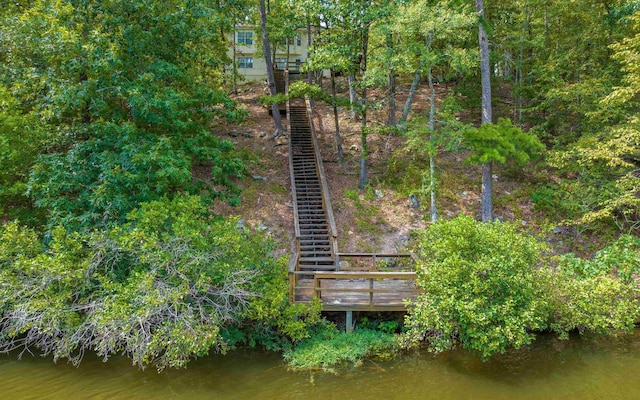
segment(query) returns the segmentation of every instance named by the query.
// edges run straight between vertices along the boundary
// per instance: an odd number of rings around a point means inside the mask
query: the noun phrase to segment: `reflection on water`
[[[640,399],[640,331],[634,335],[613,339],[572,338],[568,341],[560,341],[551,336],[540,337],[530,348],[507,352],[484,363],[470,354],[460,351],[435,356],[425,352],[411,354],[391,362],[365,362],[361,368],[345,370],[339,376],[315,374],[312,384],[308,374],[286,372],[278,355],[253,351],[239,351],[226,356],[215,356],[192,362],[187,369],[166,371],[160,374],[153,370],[140,371],[125,358],[114,358],[107,363],[92,357],[86,358],[78,369],[65,363],[54,364],[47,358],[25,356],[22,361],[10,356],[0,356],[0,399],[219,399],[337,399],[341,400],[362,399],[603,399]]]

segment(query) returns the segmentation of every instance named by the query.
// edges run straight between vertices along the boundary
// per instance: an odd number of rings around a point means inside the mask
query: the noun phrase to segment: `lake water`
[[[225,356],[207,357],[191,363],[186,369],[158,372],[152,369],[141,371],[126,358],[116,357],[105,363],[94,357],[87,357],[78,368],[63,362],[53,363],[50,358],[26,356],[20,361],[13,355],[0,356],[0,399],[259,399],[332,399],[341,400],[364,399],[559,399],[640,399],[640,331],[633,335],[611,339],[572,338],[568,341],[560,341],[551,336],[540,337],[530,348],[507,352],[484,363],[474,356],[462,351],[452,352],[435,356],[426,352],[417,352],[389,362],[365,362],[361,367],[344,369],[337,375],[326,374],[292,373],[284,368],[279,355],[255,351],[237,351]]]

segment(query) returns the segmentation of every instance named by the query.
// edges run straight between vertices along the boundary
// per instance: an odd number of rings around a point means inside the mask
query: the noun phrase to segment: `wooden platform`
[[[415,286],[416,273],[411,272],[318,272],[311,277],[301,274],[294,289],[295,297],[295,302],[303,303],[308,302],[315,296],[321,300],[324,311],[402,311],[406,310],[406,300],[414,300],[420,292]]]

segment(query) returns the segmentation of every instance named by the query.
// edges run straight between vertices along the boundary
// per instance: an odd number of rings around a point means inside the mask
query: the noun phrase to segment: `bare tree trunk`
[[[357,100],[358,102],[357,95],[355,88],[355,73],[349,73],[348,76],[348,81],[350,101],[351,110],[350,114],[351,120],[355,120],[356,118],[356,114],[355,107]]]
[[[434,141],[435,125],[435,101],[436,95],[433,80],[432,67],[429,65],[428,72],[428,82],[430,93],[429,99],[430,103],[429,120],[430,161],[430,194],[431,216],[431,220],[434,225],[437,221],[436,192],[436,185],[437,187],[435,172],[435,163],[436,149]],[[430,50],[431,44],[433,37],[433,31],[431,31],[427,40],[427,50]]]
[[[234,17],[233,36],[233,41],[232,39],[233,46],[232,50],[233,54],[232,65],[233,78],[232,76],[233,82],[233,93],[236,94],[238,93],[237,88],[237,77],[238,73],[237,68],[236,42],[236,34],[237,36]]]
[[[485,22],[484,17],[484,7],[483,0],[476,0],[475,3],[477,12],[479,16],[479,34],[478,32],[480,51],[480,59],[482,98],[482,123],[492,123],[491,87],[490,84],[490,67],[488,37],[484,26]],[[493,220],[492,199],[492,163],[488,162],[482,165],[482,191],[481,196],[482,222],[490,222]]]
[[[432,144],[429,147],[429,177],[431,181],[430,189],[431,195],[431,221],[435,224],[438,217],[438,211],[436,207],[436,149],[433,136],[435,132],[436,106],[436,90],[433,85],[433,74],[429,66],[429,142]]]
[[[361,100],[363,109],[362,113],[361,130],[361,152],[360,167],[359,188],[364,189],[368,183],[367,164],[368,153],[367,136],[367,117],[366,106],[365,101],[366,89],[363,89],[363,97]]]
[[[395,70],[391,67],[389,78],[389,85],[388,108],[388,121],[387,126],[395,126],[397,122],[396,121],[396,91],[395,74]]]
[[[388,97],[388,119],[387,126],[396,126],[396,93],[395,70],[393,64],[393,62],[389,62]],[[387,36],[386,41],[387,46],[391,51],[393,48],[393,38],[390,32]]]
[[[306,56],[306,60],[308,61],[310,57],[311,37],[312,39],[311,32],[311,24],[309,19],[307,16],[307,24],[306,29],[307,41]],[[307,75],[308,83],[309,85],[313,84],[313,72],[308,70]]]
[[[275,79],[273,67],[273,63],[271,57],[270,45],[267,32],[266,19],[265,0],[260,0],[260,6],[261,26],[263,47],[267,72],[267,78],[270,95],[275,97],[276,93]],[[279,107],[277,103],[272,103],[272,114],[275,126],[274,138],[284,134],[284,129],[283,129],[279,111]]]
[[[335,71],[331,68],[331,80],[332,88],[333,104],[333,108],[335,127],[335,135],[337,147],[337,159],[339,162],[343,160],[343,155],[342,142],[340,133],[338,112],[337,107],[337,99],[335,77]]]
[[[286,64],[285,64],[283,69],[288,70],[289,65],[290,53],[290,45],[289,38],[286,38]]]
[[[367,137],[367,95],[366,84],[362,84],[362,89],[361,102],[362,112],[361,135],[361,145],[362,149],[361,154],[359,188],[364,189],[368,182],[367,165],[368,152]],[[363,55],[362,60],[362,75],[365,75],[367,68],[368,37],[368,36],[368,29],[363,33],[362,50]]]
[[[523,24],[522,34],[520,46],[520,51],[517,69],[518,73],[516,77],[516,86],[519,90],[517,101],[517,115],[515,116],[519,127],[522,128],[523,127],[522,120],[522,112],[524,92],[523,89],[524,54],[524,45],[527,33],[529,30],[529,26],[531,14],[530,10],[526,10],[525,20]]]
[[[404,106],[403,111],[400,122],[401,125],[405,126],[411,107],[413,99],[420,81],[420,77],[422,69],[422,60],[414,75],[413,81],[406,101]]]

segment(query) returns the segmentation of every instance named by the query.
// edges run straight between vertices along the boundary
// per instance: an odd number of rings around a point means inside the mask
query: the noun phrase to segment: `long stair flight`
[[[415,298],[418,292],[414,284],[416,273],[402,268],[403,260],[412,259],[411,253],[339,253],[337,247],[337,232],[321,156],[313,123],[311,107],[308,99],[289,99],[286,105],[289,138],[288,145],[295,234],[296,238],[295,249],[289,264],[289,277],[290,299],[294,302],[306,303],[315,298],[321,300],[323,311],[346,311],[348,322],[354,311],[404,311],[407,307],[402,299]],[[275,74],[277,88],[287,93],[289,80],[302,77],[299,71],[285,70]],[[386,267],[384,271],[377,270],[382,266]],[[352,325],[347,322],[347,330]]]
[[[324,195],[322,173],[317,156],[316,140],[313,135],[306,106],[301,99],[289,105],[290,143],[290,161],[292,185],[297,216],[297,229],[299,233],[299,259],[298,264],[301,271],[335,270],[335,255],[333,247],[334,239],[330,233],[330,208],[327,210],[328,200]]]

